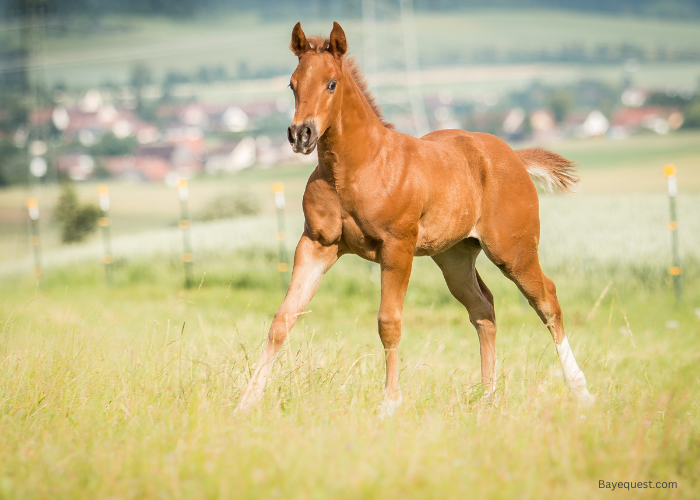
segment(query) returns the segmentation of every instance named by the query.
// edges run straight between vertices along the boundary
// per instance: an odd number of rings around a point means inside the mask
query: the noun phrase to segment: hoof
[[[586,408],[590,407],[594,405],[596,400],[595,396],[591,395],[586,389],[584,392],[576,395],[576,399],[578,404],[580,408]]]
[[[243,415],[248,414],[258,402],[260,398],[250,394],[251,393],[244,393],[234,411],[234,414]]]
[[[585,385],[581,386],[573,386],[569,385],[569,389],[570,389],[579,407],[584,408],[590,407],[594,404],[596,400],[595,396],[591,395],[588,391]]]
[[[481,398],[481,402],[485,404],[491,404],[495,406],[497,406],[499,401],[498,396],[498,395],[495,389],[494,390],[487,392],[485,392]]]
[[[402,395],[399,391],[399,397],[395,400],[391,400],[386,397],[379,407],[379,411],[378,416],[381,421],[392,416],[395,412],[400,406],[402,402]]]
[[[234,415],[244,415],[249,413],[251,408],[251,405],[247,404],[243,404],[239,403],[236,407],[233,412]]]

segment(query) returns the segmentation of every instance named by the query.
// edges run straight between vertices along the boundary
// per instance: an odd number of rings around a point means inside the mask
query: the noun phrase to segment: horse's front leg
[[[391,416],[401,403],[402,399],[398,378],[398,346],[401,338],[402,316],[403,306],[412,266],[415,244],[400,241],[383,243],[380,256],[381,274],[381,300],[378,318],[378,325],[379,335],[384,347],[386,366],[386,379],[384,399],[380,408],[379,417],[384,418]]]
[[[257,364],[252,377],[245,388],[236,410],[238,412],[245,412],[249,410],[260,400],[277,354],[295,323],[299,315],[303,312],[319,287],[322,277],[339,258],[339,249],[337,244],[325,246],[304,234],[300,240],[296,248],[291,282],[285,298],[273,318],[269,332],[266,346]]]

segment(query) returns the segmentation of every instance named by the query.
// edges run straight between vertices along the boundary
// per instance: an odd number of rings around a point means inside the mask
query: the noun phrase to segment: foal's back
[[[493,235],[496,225],[503,231],[519,224],[527,228],[533,237],[539,237],[539,224],[537,192],[528,172],[516,153],[502,139],[489,134],[468,132],[460,130],[443,130],[430,133],[419,140],[402,134],[403,150],[410,152],[410,159],[405,159],[405,168],[420,176],[424,200],[423,214],[419,222],[419,233],[417,255],[433,255],[468,237],[480,238]]]

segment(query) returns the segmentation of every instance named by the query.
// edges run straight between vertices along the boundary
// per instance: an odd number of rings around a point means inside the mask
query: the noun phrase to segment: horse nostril
[[[310,139],[311,135],[311,131],[310,127],[306,126],[305,126],[302,133],[302,142],[304,143],[308,143]]]
[[[292,126],[288,127],[287,134],[288,142],[293,145],[295,141],[294,140],[294,136],[292,130]]]

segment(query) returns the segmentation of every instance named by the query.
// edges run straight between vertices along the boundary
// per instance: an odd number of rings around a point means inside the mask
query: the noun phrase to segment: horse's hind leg
[[[432,257],[442,271],[450,292],[468,311],[470,320],[477,331],[480,344],[482,382],[488,395],[495,390],[496,380],[496,351],[495,347],[496,329],[494,304],[492,294],[481,279],[475,267],[475,261],[481,250],[477,242],[465,240],[446,251]]]
[[[544,275],[540,266],[537,251],[537,244],[535,239],[522,239],[517,242],[511,241],[507,251],[499,252],[492,247],[485,247],[488,256],[501,270],[505,275],[515,283],[552,334],[563,371],[565,382],[581,405],[591,405],[596,399],[588,392],[585,377],[576,361],[565,334],[561,308],[557,298],[555,284]]]

